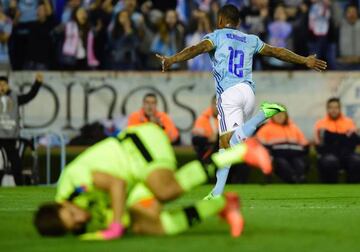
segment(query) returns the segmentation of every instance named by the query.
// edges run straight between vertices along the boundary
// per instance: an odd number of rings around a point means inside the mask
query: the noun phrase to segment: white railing
[[[21,137],[29,139],[33,139],[34,149],[35,152],[37,153],[38,148],[40,144],[39,141],[40,137],[45,137],[46,139],[46,183],[47,185],[51,184],[51,148],[55,146],[59,146],[60,147],[60,167],[61,171],[63,170],[66,164],[66,145],[65,138],[63,133],[59,131],[55,131],[47,130],[43,131],[39,130],[23,129],[21,132]],[[56,137],[59,141],[59,145],[58,144],[54,145],[53,146],[51,137]]]

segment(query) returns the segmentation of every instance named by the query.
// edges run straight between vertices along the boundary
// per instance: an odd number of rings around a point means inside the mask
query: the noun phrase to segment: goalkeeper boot
[[[249,165],[261,169],[262,172],[267,175],[271,173],[272,171],[272,163],[271,158],[268,151],[267,150],[259,141],[254,138],[248,138],[245,142],[247,148],[246,152],[244,156],[244,162]]]
[[[266,119],[270,118],[280,112],[285,112],[286,110],[286,108],[280,104],[274,103],[263,102],[260,107],[260,108],[263,112],[266,118]]]
[[[223,210],[219,214],[222,219],[226,220],[230,227],[230,231],[232,236],[235,237],[239,237],[241,234],[243,230],[244,226],[244,220],[242,214],[241,216],[239,198],[237,194],[232,192],[229,192],[224,194],[225,200],[226,200],[226,204]]]

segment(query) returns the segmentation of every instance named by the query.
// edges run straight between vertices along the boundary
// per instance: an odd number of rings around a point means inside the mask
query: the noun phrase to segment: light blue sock
[[[241,127],[241,126],[236,129],[231,139],[230,140],[230,146],[233,146],[242,142],[248,137],[252,136],[256,130],[258,126],[266,120],[265,114],[261,111],[260,110],[257,114],[248,121]],[[214,188],[212,191],[212,195],[215,196],[223,194],[230,168],[230,165],[229,167],[225,167],[217,171],[216,176],[217,180]],[[225,150],[220,148],[219,152],[223,152]]]
[[[262,124],[266,119],[265,115],[263,111],[259,111],[256,115],[246,122],[245,123],[241,128],[241,126],[239,127],[235,130],[233,135],[230,140],[230,143],[232,146],[237,144],[241,142],[247,138],[253,135],[256,130],[260,124]]]
[[[214,189],[212,190],[212,194],[213,196],[222,195],[222,194],[224,190],[229,172],[230,168],[230,166],[228,167],[223,167],[222,169],[218,169],[216,175],[217,180]],[[220,153],[226,150],[224,149],[220,149],[219,151]]]

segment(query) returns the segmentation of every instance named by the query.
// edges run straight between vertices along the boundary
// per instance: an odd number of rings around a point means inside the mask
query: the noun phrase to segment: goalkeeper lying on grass
[[[56,203],[43,204],[35,214],[34,224],[41,235],[48,236],[59,236],[67,233],[82,234],[81,239],[101,239],[106,240],[115,239],[124,235],[126,228],[137,234],[155,234],[160,235],[181,233],[207,217],[218,214],[227,221],[231,228],[231,234],[235,237],[240,236],[243,226],[243,220],[240,212],[237,194],[232,193],[221,196],[209,201],[200,201],[191,206],[169,211],[163,209],[161,204],[175,199],[199,185],[206,183],[209,177],[214,175],[217,168],[232,164],[245,162],[255,167],[259,167],[266,174],[271,173],[271,162],[268,153],[256,140],[252,139],[222,153],[213,154],[208,163],[204,164],[199,161],[192,161],[177,170],[175,154],[167,137],[159,127],[153,124],[146,124],[130,128],[123,132],[116,138],[109,138],[94,145],[81,154],[65,168],[61,175],[57,186]]]

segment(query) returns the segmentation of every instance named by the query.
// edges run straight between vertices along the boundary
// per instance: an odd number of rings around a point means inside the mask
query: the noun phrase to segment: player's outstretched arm
[[[114,239],[119,237],[123,235],[125,230],[121,223],[121,217],[123,216],[125,209],[126,186],[126,182],[123,180],[102,172],[94,172],[92,175],[95,187],[108,193],[110,198],[113,212],[113,221],[110,225],[107,230],[100,231],[101,238],[107,240]]]
[[[169,57],[160,55],[159,54],[155,55],[160,59],[162,66],[162,70],[163,72],[167,70],[171,67],[172,64],[185,61],[193,58],[201,54],[211,51],[213,48],[213,44],[208,40],[204,40],[199,43],[195,45],[187,47],[180,52],[174,55]]]
[[[318,71],[322,71],[326,69],[327,68],[327,64],[326,62],[316,58],[316,55],[311,55],[307,57],[304,57],[297,54],[285,48],[275,47],[265,44],[261,51],[259,53],[262,55],[267,56],[274,57],[283,61],[285,61],[291,63],[305,65],[309,68]]]

